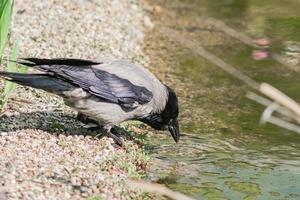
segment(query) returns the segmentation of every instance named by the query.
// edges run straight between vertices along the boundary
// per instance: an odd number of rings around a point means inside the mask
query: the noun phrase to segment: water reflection
[[[299,199],[300,178],[299,174],[300,172],[299,163],[289,149],[281,149],[281,153],[285,155],[285,158],[281,159],[275,154],[266,151],[262,152],[246,149],[239,148],[223,141],[201,138],[194,140],[186,136],[182,138],[182,143],[178,146],[171,143],[173,142],[167,139],[160,142],[166,145],[158,145],[153,147],[151,152],[155,158],[153,164],[150,168],[149,177],[158,182],[167,185],[171,188],[201,199],[272,199],[276,197],[279,199],[287,198],[294,199]],[[275,149],[271,150],[278,152]]]
[[[245,94],[249,88],[194,53],[180,46],[173,46],[167,41],[163,48],[167,49],[166,60],[171,58],[174,71],[179,82],[184,83],[185,89],[179,92],[181,97],[181,122],[184,134],[179,144],[175,145],[169,138],[153,137],[148,150],[154,158],[149,170],[149,177],[157,182],[166,184],[173,189],[189,194],[199,199],[300,199],[300,136],[271,125],[259,126],[258,121],[263,108],[245,98]],[[256,38],[265,36],[271,39],[272,44],[269,50],[279,53],[291,51],[295,56],[294,47],[300,39],[299,31],[300,17],[300,2],[291,0],[284,1],[274,0],[259,1],[255,0],[195,0],[173,1],[161,1],[161,5],[169,12],[175,12],[179,15],[168,15],[159,26],[178,27],[187,32],[181,36],[196,40],[207,49],[259,82],[264,81],[269,82],[285,92],[299,102],[300,98],[300,75],[292,71],[270,59],[256,61],[251,58],[252,48],[227,36],[204,22],[202,17],[215,17],[223,20],[231,26]],[[164,56],[159,51],[157,57]]]
[[[239,18],[245,16],[247,16],[249,5],[249,0],[222,0],[224,1],[216,0],[209,0],[204,2],[207,9],[207,12],[211,14],[213,16],[219,18],[223,18],[225,17],[230,19],[231,18]]]

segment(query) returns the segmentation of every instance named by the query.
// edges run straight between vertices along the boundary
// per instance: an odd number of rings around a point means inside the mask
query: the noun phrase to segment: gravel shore
[[[148,157],[133,142],[127,141],[125,148],[120,149],[112,147],[112,140],[107,138],[97,139],[90,136],[81,135],[84,130],[83,125],[75,119],[76,112],[65,106],[60,98],[38,90],[18,86],[0,119],[0,199],[98,199],[134,199],[141,198],[140,193],[132,191],[125,186],[124,180],[130,177],[142,177]],[[100,57],[112,57],[129,59],[147,66],[148,60],[142,50],[143,46],[144,32],[152,27],[151,21],[143,12],[138,0],[79,0],[75,1],[69,0],[60,1],[56,0],[43,1],[39,0],[24,0],[15,2],[13,26],[11,39],[18,39],[20,48],[19,57],[68,57],[90,59],[96,59]]]

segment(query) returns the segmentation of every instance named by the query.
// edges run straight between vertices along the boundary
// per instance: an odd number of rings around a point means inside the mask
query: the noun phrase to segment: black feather
[[[88,66],[100,64],[99,62],[89,61],[91,60],[75,59],[69,59],[63,58],[53,59],[49,59],[31,58],[21,58],[17,63],[33,67],[33,66],[50,65],[61,65],[80,66]]]
[[[54,93],[59,94],[62,92],[67,91],[74,89],[75,89],[75,87],[68,83],[55,78],[47,75],[45,74],[28,74],[16,73],[4,72],[0,72],[0,76],[4,77],[7,80],[23,85],[28,86],[39,89],[42,89],[46,91]]]

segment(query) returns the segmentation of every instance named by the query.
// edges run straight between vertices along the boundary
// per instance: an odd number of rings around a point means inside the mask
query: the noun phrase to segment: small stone
[[[151,20],[148,16],[145,16],[144,19],[144,24],[147,29],[152,30],[154,27],[154,25]]]
[[[9,134],[6,132],[1,132],[0,135],[3,136],[7,136]]]
[[[4,191],[0,191],[0,200],[6,200],[7,198],[7,196],[5,192]]]
[[[77,181],[76,177],[71,177],[71,181],[70,179],[72,185],[77,185]]]
[[[98,187],[94,185],[93,187],[92,185],[92,192],[96,194],[100,192],[99,188]]]
[[[161,14],[163,10],[161,6],[157,5],[154,6],[154,10],[157,14]]]

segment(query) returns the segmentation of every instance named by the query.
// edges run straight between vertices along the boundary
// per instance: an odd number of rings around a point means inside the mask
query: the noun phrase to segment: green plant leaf
[[[2,0],[2,3],[0,9],[0,55],[3,55],[3,53],[5,46],[6,45],[9,31],[9,28],[11,20],[12,9],[13,5],[13,1],[11,0]]]
[[[21,65],[18,70],[19,73],[27,73],[28,69],[28,67],[26,66]]]
[[[2,94],[2,99],[0,103],[0,109],[3,109],[6,104],[8,99],[10,95],[14,90],[16,88],[16,84],[12,82],[8,81],[5,81],[4,88],[4,90]],[[19,43],[15,42],[13,48],[11,52],[10,59],[12,60],[16,60],[17,58],[18,48],[18,44]],[[8,62],[6,71],[11,72],[17,72],[17,66],[15,62]]]

